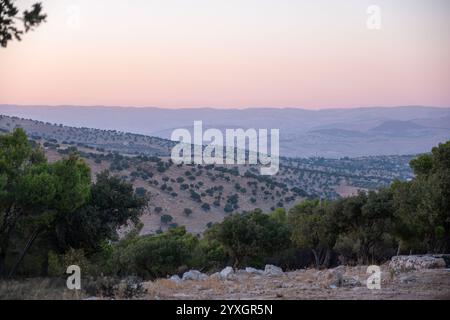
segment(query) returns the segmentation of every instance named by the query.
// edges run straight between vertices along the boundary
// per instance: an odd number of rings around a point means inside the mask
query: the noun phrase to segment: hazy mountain
[[[397,154],[413,154],[429,151],[431,147],[450,138],[450,108],[419,107],[415,106],[384,108],[378,107],[350,109],[326,109],[317,111],[301,109],[245,109],[241,110],[204,108],[200,109],[173,109],[149,108],[57,106],[59,107],[0,105],[0,114],[15,116],[72,126],[114,130],[169,138],[172,131],[177,128],[185,128],[192,130],[194,120],[202,120],[205,129],[213,127],[223,130],[227,128],[280,128],[281,155],[286,156],[306,157],[311,156],[335,157]]]

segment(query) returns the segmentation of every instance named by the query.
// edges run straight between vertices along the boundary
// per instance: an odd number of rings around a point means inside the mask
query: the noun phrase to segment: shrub
[[[166,215],[162,215],[160,219],[162,220],[160,221],[164,224],[167,224],[173,221],[173,217],[171,215],[165,214]]]

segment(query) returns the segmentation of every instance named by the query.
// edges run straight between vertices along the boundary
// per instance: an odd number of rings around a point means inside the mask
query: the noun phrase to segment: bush
[[[206,231],[208,239],[215,240],[222,245],[233,260],[235,267],[247,265],[261,265],[266,257],[271,255],[275,252],[290,247],[290,233],[286,223],[282,223],[268,215],[263,213],[259,210],[254,210],[256,211],[244,214],[238,214],[227,217],[221,224],[217,224]]]
[[[177,273],[178,268],[184,265],[192,265],[192,253],[199,240],[191,234],[186,233],[185,228],[174,228],[162,234],[123,239],[114,249],[113,260],[116,267],[115,273],[120,276],[135,275],[139,276],[145,279],[152,279]]]
[[[173,221],[173,217],[170,215],[164,214],[166,215],[162,215],[161,218],[161,223],[166,224],[167,224]]]

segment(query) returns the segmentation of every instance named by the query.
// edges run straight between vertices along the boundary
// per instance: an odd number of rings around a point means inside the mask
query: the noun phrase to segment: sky
[[[313,1],[283,0],[41,0],[48,17],[46,23],[24,37],[22,42],[11,42],[6,49],[0,47],[0,104],[146,106],[169,108],[206,107],[229,108],[273,107],[326,108],[415,105],[450,107],[450,1],[444,0],[317,0]],[[35,1],[17,0],[19,7],[28,8]],[[367,10],[375,5],[375,11]]]

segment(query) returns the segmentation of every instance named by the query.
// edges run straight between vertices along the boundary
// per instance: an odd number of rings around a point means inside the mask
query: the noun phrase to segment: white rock
[[[280,276],[284,274],[283,270],[280,268],[276,266],[272,265],[266,265],[265,267],[264,274],[268,276]]]
[[[182,279],[177,275],[172,275],[169,279],[169,280],[178,284],[178,283],[182,282]]]
[[[228,266],[227,267],[223,269],[220,273],[220,278],[223,280],[229,280],[233,277],[234,273],[234,271],[232,267]]]
[[[195,270],[191,270],[184,273],[182,279],[183,281],[190,280],[204,280],[208,278],[208,276],[207,275],[200,272],[200,271]]]

